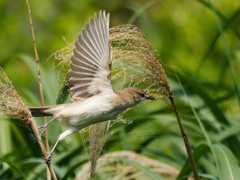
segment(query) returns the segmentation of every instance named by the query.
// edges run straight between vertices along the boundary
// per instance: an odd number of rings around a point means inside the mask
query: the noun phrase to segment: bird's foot
[[[51,162],[52,153],[50,152],[47,153],[48,156],[45,158],[41,153],[41,157],[46,160],[45,161],[41,163],[45,164],[43,163],[50,164]]]
[[[40,135],[44,134],[47,129],[47,124],[46,124],[42,126],[39,126],[38,129],[41,129],[42,127],[42,133],[41,131]]]
[[[38,129],[44,128],[44,124],[43,126],[38,126]]]

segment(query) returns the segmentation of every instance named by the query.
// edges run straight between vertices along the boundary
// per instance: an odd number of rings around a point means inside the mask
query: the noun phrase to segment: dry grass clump
[[[0,68],[0,117],[4,117],[6,116],[13,119],[16,119],[22,122],[27,125],[27,126],[31,131],[34,135],[40,147],[42,153],[45,158],[49,157],[48,156],[46,149],[44,146],[35,121],[31,115],[31,113],[27,107],[26,107],[24,102],[18,94],[12,84],[3,70],[1,66]],[[56,177],[53,169],[50,163],[47,164],[47,165],[52,174],[54,178]]]
[[[103,122],[101,123],[94,124],[90,126],[89,127],[89,136],[90,148],[91,166],[91,179],[93,179],[94,174],[97,163],[98,157],[99,159],[100,154],[102,151],[104,145],[107,140],[111,135],[111,133],[109,134],[107,134],[109,126],[109,122]]]
[[[26,107],[24,102],[16,91],[11,82],[6,75],[3,70],[1,66],[0,69],[0,117],[6,117],[6,116],[13,119],[16,119],[22,122],[27,125],[27,126],[31,131],[34,135],[40,147],[42,153],[45,158],[49,156],[48,155],[45,147],[44,146],[35,121],[31,115],[31,113],[27,107]],[[50,163],[47,164],[47,165],[52,174],[54,178],[56,177],[53,169]]]
[[[6,75],[1,67],[0,68],[0,112],[1,110],[0,115],[1,117],[5,117],[6,115],[10,118],[15,119],[17,119],[26,124],[28,124],[28,121],[31,116],[31,114],[27,107],[25,105],[23,101],[16,91],[11,82]]]
[[[161,177],[162,179],[167,180],[175,180],[179,172],[177,169],[164,163],[162,163],[142,155],[129,151],[118,151],[116,152],[106,154],[100,158],[99,158],[97,167],[95,173],[96,179],[113,180],[133,180],[131,179],[140,180],[150,180],[151,178],[143,172],[128,164],[123,163],[122,161],[117,158],[125,158],[135,162],[147,168]],[[81,169],[77,175],[76,174],[75,180],[85,180],[89,179],[89,163],[86,163]],[[189,180],[192,179],[193,178],[189,178]]]
[[[142,33],[137,27],[133,25],[128,24],[126,25],[121,25],[110,29],[110,39],[112,48],[111,49],[113,61],[112,81],[118,81],[119,77],[123,79],[123,86],[139,86],[147,92],[157,98],[164,98],[168,93],[170,89],[167,77],[160,63],[159,57],[157,58],[150,44]]]
[[[60,91],[63,87],[67,85],[68,72],[70,68],[70,62],[73,51],[75,44],[74,42],[70,43],[66,43],[69,45],[62,49],[57,51],[51,55],[48,59],[48,60],[53,57],[54,59],[55,60],[52,68],[54,68],[59,67],[60,69],[58,75],[58,80],[63,79],[63,80],[60,84],[59,90],[60,88]]]

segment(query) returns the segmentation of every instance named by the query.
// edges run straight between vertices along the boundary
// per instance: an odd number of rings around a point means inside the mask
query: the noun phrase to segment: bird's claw
[[[43,129],[41,133],[40,132],[40,136],[44,134],[47,129],[47,125],[46,124],[42,126],[39,126],[38,129],[42,129],[41,128]]]
[[[40,136],[44,134],[47,129],[48,128],[43,128],[42,133],[41,131]]]
[[[46,157],[44,157],[42,153],[41,156],[44,160],[45,159],[44,163],[43,161],[42,164],[47,163],[45,164],[50,164],[51,162],[52,153],[50,152],[47,153],[48,156]]]
[[[44,124],[43,126],[38,126],[38,129],[44,128]]]

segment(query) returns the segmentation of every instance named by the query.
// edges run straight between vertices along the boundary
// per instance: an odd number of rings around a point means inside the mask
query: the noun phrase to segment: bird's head
[[[129,87],[117,92],[118,97],[119,95],[120,104],[124,105],[125,106],[131,107],[136,105],[146,100],[156,100],[155,98],[147,94],[141,89],[137,87]]]

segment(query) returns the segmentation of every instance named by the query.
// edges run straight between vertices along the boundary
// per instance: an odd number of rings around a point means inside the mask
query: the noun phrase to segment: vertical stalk
[[[40,135],[36,124],[34,119],[32,117],[28,119],[30,120],[29,121],[28,126],[34,135],[38,143],[42,153],[45,158],[49,157],[48,156],[47,151],[44,145]],[[50,171],[54,180],[57,180],[57,178],[53,168],[51,164],[50,163],[46,163],[49,171],[49,173]],[[50,177],[51,179],[51,176]]]
[[[31,15],[30,5],[29,4],[28,0],[26,0],[26,5],[27,3],[29,17],[31,28],[32,35],[34,48],[35,57],[37,66],[37,70],[39,83],[39,89],[41,100],[41,105],[43,106],[45,105],[44,101],[43,90],[41,80],[40,68],[39,63],[39,56],[37,50],[35,38],[33,26]],[[45,139],[46,151],[49,152],[49,146],[48,137],[48,133],[46,129],[45,134]],[[47,180],[51,180],[51,175],[49,170],[47,167]],[[43,117],[43,124],[46,124],[47,120],[46,122],[46,117]]]
[[[174,98],[171,91],[170,90],[169,96],[168,96],[171,102],[173,110],[174,110],[176,116],[181,132],[185,145],[187,152],[188,156],[191,166],[193,172],[193,176],[195,180],[199,180],[199,177],[195,162],[193,157],[190,145],[188,139],[186,132],[185,132],[181,122],[181,120],[177,109],[176,106],[174,99]]]

